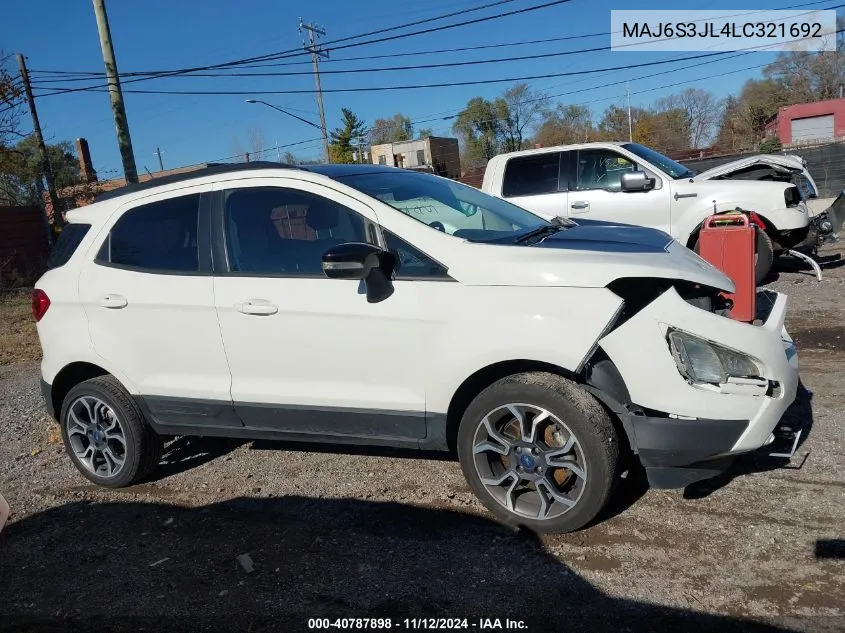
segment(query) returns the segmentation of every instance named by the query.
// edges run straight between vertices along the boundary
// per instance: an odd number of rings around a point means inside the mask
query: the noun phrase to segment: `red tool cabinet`
[[[750,323],[755,317],[756,309],[755,256],[756,228],[750,224],[747,215],[740,212],[710,216],[705,222],[699,236],[699,255],[718,268],[734,281],[736,288],[735,293],[724,293],[734,302],[730,314],[733,319]]]

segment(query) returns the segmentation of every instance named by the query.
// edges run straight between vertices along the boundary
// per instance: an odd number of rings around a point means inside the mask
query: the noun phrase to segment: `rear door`
[[[567,194],[568,176],[561,172],[561,157],[567,153],[553,152],[517,156],[510,158],[504,168],[502,188],[502,197],[515,204],[548,219],[558,216],[567,216]]]
[[[229,393],[230,377],[215,311],[206,207],[210,186],[181,188],[180,192],[148,196],[121,207],[111,220],[106,234],[99,237],[95,262],[84,267],[79,284],[79,295],[87,315],[91,340],[96,351],[111,367],[118,368],[137,389],[154,417],[162,423],[229,425],[233,420]]]
[[[625,192],[620,188],[623,174],[642,169],[634,160],[611,148],[587,148],[571,152],[571,168],[569,201],[569,215],[575,219],[579,217],[651,227],[671,233],[671,221],[670,187],[663,182],[660,176],[649,173],[656,181],[653,190],[636,192]]]

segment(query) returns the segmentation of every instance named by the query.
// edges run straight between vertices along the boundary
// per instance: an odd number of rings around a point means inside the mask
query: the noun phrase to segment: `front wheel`
[[[457,449],[463,472],[472,490],[492,514],[505,523],[530,529],[537,532],[567,532],[580,529],[594,519],[606,505],[618,477],[620,460],[619,437],[607,413],[593,397],[572,382],[558,375],[540,372],[513,375],[498,381],[479,394],[466,411],[459,427]]]

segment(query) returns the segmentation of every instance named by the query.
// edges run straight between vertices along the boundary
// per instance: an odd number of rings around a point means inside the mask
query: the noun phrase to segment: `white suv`
[[[553,147],[502,154],[491,159],[486,167],[482,188],[484,192],[507,199],[544,217],[568,216],[646,226],[663,230],[691,249],[697,250],[699,232],[707,216],[740,208],[753,213],[750,220],[758,227],[756,271],[758,284],[767,275],[773,263],[773,256],[800,243],[808,235],[810,222],[806,203],[798,186],[791,182],[765,180],[718,180],[726,174],[719,170],[697,174],[656,151],[635,143],[615,143],[605,142]]]
[[[540,531],[566,531],[584,526],[602,510],[619,475],[622,457],[633,449],[656,487],[676,487],[722,472],[731,456],[764,446],[795,394],[798,381],[794,346],[783,328],[787,297],[778,294],[756,326],[725,318],[720,291],[733,291],[732,281],[664,233],[639,227],[551,222],[476,189],[433,175],[377,166],[332,165],[296,168],[256,163],[220,166],[130,187],[70,213],[51,264],[33,292],[33,309],[43,350],[42,385],[48,407],[58,419],[69,456],[87,479],[105,486],[126,486],[148,475],[159,460],[164,436],[188,435],[319,441],[456,451],[471,488],[499,519]]]

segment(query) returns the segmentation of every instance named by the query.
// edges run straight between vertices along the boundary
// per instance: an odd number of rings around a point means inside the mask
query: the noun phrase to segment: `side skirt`
[[[442,451],[448,450],[446,434],[446,415],[420,412],[333,408],[295,407],[288,405],[245,404],[206,400],[149,396],[135,396],[136,400],[150,425],[159,435],[174,436],[207,436],[257,440],[268,440],[375,446]],[[251,424],[243,424],[244,419]]]

